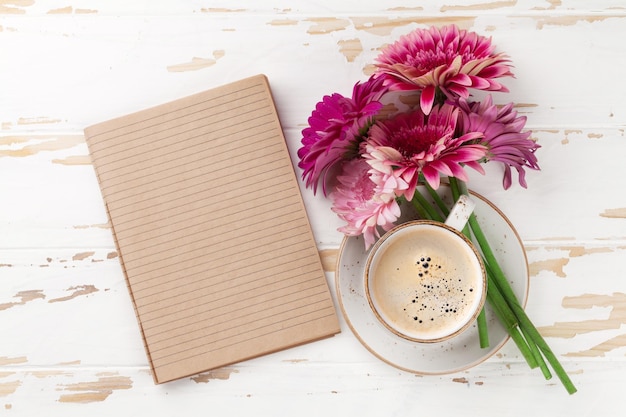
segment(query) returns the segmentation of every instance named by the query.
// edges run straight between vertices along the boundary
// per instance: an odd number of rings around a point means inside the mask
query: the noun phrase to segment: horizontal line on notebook
[[[280,290],[314,281],[309,280],[311,274],[318,273],[318,262],[310,261],[309,263],[300,265],[297,271],[289,271],[283,270],[277,273],[268,272],[260,277],[253,274],[249,276],[244,276],[234,279],[239,283],[229,288],[217,288],[224,282],[214,282],[194,290],[169,297],[165,300],[173,302],[169,305],[146,311],[142,308],[155,303],[144,304],[139,311],[145,331],[161,328],[167,324],[178,321],[181,313],[192,309],[206,318],[208,313],[224,307],[215,303],[219,300],[223,300],[234,297],[243,297],[246,293],[255,292],[245,300],[255,299],[262,295],[268,295]],[[191,293],[195,294],[193,298],[186,298],[184,303],[172,301],[174,298],[186,296]],[[165,313],[154,316],[154,314],[164,310],[176,309],[172,314]],[[193,301],[206,300],[200,304],[207,309],[198,309],[199,305]],[[166,317],[173,319],[164,323],[158,321]],[[267,292],[258,292],[257,290],[266,288]],[[154,325],[146,326],[147,323],[151,323],[157,321]],[[318,282],[313,286],[323,285]],[[245,291],[241,291],[241,287],[245,287]],[[159,333],[151,333],[152,337]],[[178,309],[182,305],[186,308]],[[252,275],[255,279],[250,279]],[[245,282],[246,278],[250,282]],[[207,316],[214,317],[212,314]]]
[[[216,137],[207,137],[206,133],[200,132],[200,133],[177,143],[177,145],[181,145],[186,142],[195,139],[204,139],[203,141],[178,149],[174,152],[166,150],[163,152],[156,153],[153,149],[140,155],[133,155],[141,158],[141,164],[146,164],[143,168],[137,169],[134,163],[123,168],[128,169],[134,175],[142,171],[148,171],[154,168],[154,165],[146,163],[156,159],[160,159],[166,154],[168,157],[165,163],[169,164],[180,160],[186,164],[202,159],[214,158],[215,156],[224,153],[230,154],[232,159],[232,134],[227,134]],[[249,133],[246,135],[241,135],[237,137],[238,141],[254,138],[255,140],[249,144],[255,146],[260,142],[274,138],[278,132],[274,123],[268,122],[256,126],[254,132],[249,129],[245,129],[237,133]],[[100,181],[103,185],[125,176],[129,173],[118,167],[108,171],[100,171]],[[226,149],[221,152],[216,152],[216,150],[222,147]],[[158,163],[159,168],[163,167],[163,162]],[[119,174],[109,176],[108,173],[117,173]],[[199,152],[197,148],[203,148]],[[260,129],[265,126],[268,128]],[[182,164],[178,164],[174,166],[179,166]],[[151,156],[154,153],[157,155]]]
[[[323,298],[290,309],[288,304],[276,306],[277,307],[285,306],[287,309],[274,312],[271,310],[261,310],[267,312],[266,315],[260,314],[254,319],[247,320],[243,323],[228,328],[228,331],[235,331],[244,327],[244,331],[239,332],[227,337],[220,337],[219,341],[204,343],[210,337],[218,334],[221,336],[226,332],[223,330],[218,330],[212,333],[207,333],[207,330],[214,326],[208,326],[200,331],[185,334],[190,336],[190,339],[178,337],[172,340],[173,344],[150,350],[153,361],[157,361],[161,359],[200,347],[200,345],[194,345],[192,342],[202,341],[202,345],[206,346],[218,342],[224,342],[261,329],[267,326],[252,326],[256,323],[275,318],[279,314],[285,314],[294,313],[285,321],[299,318],[319,312],[319,309],[311,310],[311,307],[322,304],[326,304],[327,300]],[[160,352],[173,350],[174,352],[161,355],[157,354]],[[175,348],[187,346],[188,347],[180,350]],[[279,324],[274,321],[268,326]],[[153,347],[155,343],[149,342],[150,346]]]
[[[192,250],[195,252],[215,247],[220,251],[227,251],[241,246],[240,239],[250,244],[260,240],[267,240],[268,228],[264,227],[255,229],[252,233],[248,232],[243,239],[239,235],[232,239],[223,236],[223,244],[216,244],[214,240],[207,240],[207,236],[202,236],[198,239],[194,240],[186,240],[190,236],[185,236],[175,239],[168,240],[166,245],[161,241],[148,247],[139,244],[142,242],[136,242],[139,249],[130,253],[142,252],[150,247],[159,246],[164,246],[161,250],[150,252],[148,255],[144,253],[138,259],[148,259],[160,254],[173,252],[182,248],[186,257],[197,258],[188,249],[195,246],[193,244],[206,243]],[[287,233],[307,226],[301,218],[297,218],[281,223],[281,233]],[[152,264],[152,262],[134,264],[134,257],[130,257],[128,252],[122,253],[125,266],[130,270]],[[246,227],[267,224],[269,220],[264,220],[256,221],[256,219],[251,223],[247,223]],[[160,260],[175,259],[181,259],[180,255],[175,253],[170,256],[160,258]],[[204,229],[194,234],[198,235],[204,235],[211,230]],[[202,252],[201,256],[210,256],[213,252]],[[225,245],[229,240],[233,242],[232,245]],[[292,236],[298,236],[305,233],[300,233]],[[299,207],[295,207],[294,214]],[[240,234],[239,230],[234,231]],[[174,245],[176,243],[183,243]]]
[[[254,208],[257,213],[264,213],[270,210],[274,210],[300,203],[300,200],[293,196],[288,195],[279,200],[277,199],[270,199],[265,202],[259,199],[233,205],[231,210],[227,208],[211,210],[209,214],[205,209],[210,209],[214,204],[210,201],[200,206],[195,206],[193,210],[208,220],[190,223],[190,220],[186,213],[178,212],[176,215],[168,217],[167,224],[157,227],[165,233],[169,233],[169,229],[174,228],[182,224],[190,224],[187,226],[175,230],[183,230],[209,223],[219,223],[220,226],[230,226],[241,224],[242,220],[238,215],[250,212],[249,204],[254,204]],[[138,236],[143,235],[150,235],[142,229],[161,220],[156,219],[152,221],[145,221],[130,228],[127,228],[122,231],[118,231],[117,236],[118,243],[132,239],[129,245],[134,245],[140,241],[134,239]],[[151,230],[158,230],[154,226]],[[281,193],[276,193],[277,196],[281,196]],[[132,250],[123,253],[132,253]],[[158,238],[158,235],[150,238]],[[283,182],[290,182],[290,179]]]
[[[195,128],[185,130],[181,128],[188,125],[206,127],[223,124],[244,115],[262,111],[270,117],[273,113],[268,113],[267,98],[261,94],[259,99],[252,100],[241,100],[240,104],[233,102],[228,108],[224,108],[217,112],[209,112],[216,106],[201,108],[194,112],[173,118],[166,118],[173,113],[162,113],[158,123],[151,124],[142,122],[143,126],[139,129],[126,131],[114,136],[109,136],[105,138],[100,138],[93,151],[99,152],[108,151],[104,154],[111,155],[127,151],[134,147],[132,143],[148,138],[158,138],[159,134],[164,134],[175,129],[177,135],[192,132]],[[107,143],[122,137],[126,140],[118,141],[112,144]],[[104,143],[105,147],[98,147]],[[158,141],[163,139],[153,139]],[[223,129],[228,127],[219,127]]]
[[[118,227],[128,222],[135,221],[137,217],[142,217],[147,214],[157,213],[151,209],[158,206],[160,210],[169,210],[176,201],[180,200],[191,203],[206,199],[213,201],[219,196],[218,205],[227,203],[226,198],[244,203],[242,196],[248,200],[244,204],[249,204],[255,195],[259,195],[264,189],[271,188],[277,191],[286,190],[292,188],[287,184],[296,181],[292,166],[280,166],[264,165],[260,167],[251,167],[243,168],[238,172],[238,176],[230,175],[223,178],[216,178],[209,173],[198,171],[197,175],[182,182],[176,182],[146,189],[141,192],[129,193],[115,197],[104,197],[111,215]],[[266,187],[259,188],[257,183],[268,183]],[[280,158],[277,152],[276,158]]]
[[[145,314],[151,311],[143,308],[165,300],[170,300],[182,294],[191,294],[184,287],[193,285],[196,289],[214,288],[218,289],[228,283],[228,289],[232,285],[245,280],[255,281],[269,278],[272,274],[279,275],[286,271],[305,266],[318,265],[318,258],[314,257],[314,253],[301,245],[293,245],[294,247],[284,246],[280,257],[269,257],[265,248],[261,248],[255,253],[242,253],[240,257],[229,257],[229,263],[216,263],[214,258],[208,268],[200,268],[201,264],[194,264],[194,271],[184,275],[178,274],[177,278],[166,281],[156,285],[145,285],[133,290],[134,299],[141,302],[141,313]],[[145,284],[149,281],[144,281],[139,284]],[[237,268],[228,268],[232,265]]]
[[[335,315],[335,310],[331,307],[327,307],[323,310],[318,310],[319,313],[325,312],[325,314],[321,314],[311,318],[308,320],[293,322],[289,325],[285,325],[285,323],[280,323],[281,327],[276,329],[272,329],[263,333],[248,337],[247,339],[241,339],[230,344],[221,346],[216,349],[210,351],[206,351],[203,346],[190,348],[185,351],[203,349],[201,353],[191,355],[175,360],[158,364],[158,367],[164,367],[178,363],[187,361],[194,358],[209,355],[218,350],[226,349],[238,345],[243,345],[247,342],[257,340],[260,338],[288,331],[296,327],[334,317]],[[183,352],[178,352],[173,354],[161,357],[155,360],[164,359]],[[270,328],[273,324],[267,325],[261,328]],[[300,318],[305,315],[294,317],[295,318]]]
[[[280,262],[273,258],[262,257],[256,262],[249,263],[244,267],[237,266],[235,274],[227,272],[221,272],[211,273],[212,270],[202,269],[186,275],[181,279],[172,279],[167,281],[160,285],[150,286],[136,290],[133,294],[136,301],[142,301],[166,292],[170,292],[180,288],[183,280],[185,286],[200,286],[196,289],[201,290],[212,288],[219,288],[219,286],[249,280],[252,282],[269,278],[286,270],[281,268],[289,267],[289,271],[295,268],[305,269],[312,266],[319,266],[319,262],[318,258],[314,258],[314,254],[304,248],[300,248],[282,257],[286,261]],[[148,314],[152,311],[144,311],[143,307],[153,303],[143,303],[138,311],[142,315]],[[144,290],[149,290],[155,288],[162,290],[153,293],[136,295]],[[267,261],[272,261],[271,265],[266,265]],[[252,276],[256,276],[254,280],[249,279]],[[167,299],[167,297],[162,297],[161,300]],[[230,278],[226,281],[224,277]],[[259,270],[259,266],[264,267]],[[185,294],[189,294],[188,290]]]
[[[231,348],[235,346],[245,346],[260,340],[266,341],[270,337],[273,339],[281,337],[281,334],[289,333],[295,328],[304,326],[310,323],[318,323],[329,319],[333,320],[336,314],[334,309],[327,308],[322,311],[326,314],[321,314],[307,320],[293,321],[288,325],[282,324],[281,328],[270,328],[271,324],[263,327],[271,329],[263,333],[255,334],[245,339],[241,339],[226,345],[220,346],[208,352],[202,346],[189,349],[189,351],[199,351],[183,357],[165,362],[161,361],[158,365],[152,362],[153,366],[157,375],[161,374],[165,368],[173,368],[178,369],[182,366],[189,366],[189,363],[196,363],[199,357],[210,363],[211,357],[216,355],[220,351]],[[236,359],[240,361],[251,359],[260,355],[267,354],[275,352],[275,348],[270,347],[263,351],[254,351],[248,349]],[[329,334],[321,335],[316,333],[306,338],[301,338],[296,340],[292,340],[290,347],[297,346],[303,343],[310,342],[321,337],[329,336]],[[221,366],[217,364],[212,367],[214,368]],[[170,357],[177,354],[172,355],[167,355]]]
[[[130,185],[120,183],[102,187],[103,194],[110,204],[135,193],[159,190],[165,187],[182,183],[180,176],[186,174],[183,181],[188,182],[194,179],[202,178],[205,179],[204,183],[211,183],[215,181],[215,175],[219,178],[227,177],[226,175],[218,176],[218,172],[223,171],[229,173],[232,181],[237,181],[240,176],[245,172],[251,171],[253,172],[260,167],[250,163],[250,159],[245,160],[244,169],[235,158],[232,164],[213,170],[208,167],[201,169],[192,165],[189,169],[183,170],[175,170],[175,175],[168,177],[164,177],[163,173],[155,173],[156,178],[160,181],[146,181],[136,184],[129,181]],[[281,150],[257,159],[263,160],[263,165],[270,167],[274,164],[279,163],[283,163],[284,154]],[[114,197],[120,193],[123,197]],[[271,155],[272,159],[267,157]],[[234,169],[238,167],[241,169]]]
[[[249,150],[248,152],[241,152],[241,150],[247,148],[243,147],[235,150],[232,149],[232,143],[225,145],[231,147],[225,152],[220,153],[223,154],[227,154],[228,156],[222,159],[217,159],[213,160],[214,154],[209,155],[212,163],[216,163],[227,161],[227,160],[232,161],[246,162],[250,159],[246,158],[249,154],[257,153],[259,149],[257,142],[251,142],[247,143]],[[111,182],[107,176],[109,171],[100,168],[99,173],[103,190],[112,187],[106,184],[107,182]],[[185,160],[185,163],[176,165],[172,168],[180,174],[182,174],[190,171],[191,169],[184,170],[189,166],[196,166]],[[279,132],[275,127],[271,129],[261,131],[264,133],[270,133],[274,132],[274,134],[267,137],[263,137],[264,141],[274,140]],[[169,157],[180,152],[179,150],[168,149],[170,150],[164,150],[164,153],[158,155]],[[113,186],[118,187],[123,186],[128,180],[128,178],[123,178],[118,181],[113,181]],[[234,141],[256,138],[254,134],[250,134],[241,138],[230,138]],[[139,154],[128,157],[138,156],[139,160],[137,163],[143,163],[143,155]],[[206,144],[200,144],[199,147],[205,149],[214,150]],[[119,170],[119,166],[113,166],[110,172],[116,172]],[[163,177],[161,170],[154,174]],[[205,164],[204,168],[209,168],[211,167]],[[280,144],[274,144],[275,146]],[[253,159],[259,159],[258,157]],[[230,155],[228,154],[230,150]]]
[[[167,337],[168,331],[164,332],[165,338],[155,339],[147,336],[153,354],[174,349],[178,346],[195,342],[201,338],[214,338],[219,335],[221,340],[226,341],[254,330],[252,326],[256,323],[279,317],[283,315],[294,315],[303,310],[310,312],[311,307],[327,302],[325,288],[313,288],[319,291],[281,304],[273,305],[267,308],[263,308],[262,303],[258,303],[255,310],[250,309],[242,313],[233,320],[226,320],[219,322],[214,322],[212,316],[189,325],[180,326],[169,330],[171,336]],[[238,329],[238,333],[225,336],[228,332],[232,332]]]
[[[175,289],[183,285],[202,285],[202,288],[223,283],[226,278],[230,278],[235,279],[238,275],[229,271],[237,271],[238,266],[241,262],[241,259],[235,259],[225,264],[217,266],[211,261],[200,263],[184,269],[174,271],[175,275],[160,287],[164,289],[171,288]],[[318,258],[314,258],[317,254],[310,251],[308,247],[285,247],[283,253],[277,258],[282,258],[288,259],[289,270],[307,267],[311,264],[319,262]],[[257,271],[263,269],[258,266],[265,267],[267,262],[277,259],[267,255],[276,252],[270,249],[269,251],[258,253],[247,258],[249,266],[257,266]],[[135,292],[133,292],[134,299],[138,302],[144,301],[156,295],[145,295],[135,296]],[[254,270],[238,277],[249,277],[255,274]],[[141,306],[138,310],[138,314],[145,314]],[[152,285],[149,289],[158,288]],[[160,297],[164,300],[168,297]],[[265,275],[260,278],[267,278]],[[210,266],[205,268],[208,263]]]
[[[160,229],[165,233],[172,233],[186,228],[193,227],[213,222],[215,226],[245,224],[251,214],[262,214],[275,211],[274,218],[278,219],[282,207],[290,206],[301,203],[301,200],[287,191],[278,189],[274,196],[264,195],[247,201],[244,195],[239,195],[228,200],[224,200],[217,204],[206,200],[211,196],[210,192],[206,198],[194,202],[189,202],[187,206],[181,205],[178,209],[162,210],[152,213],[146,211],[150,209],[137,210],[139,215],[143,211],[145,216],[135,219],[130,219],[120,224],[115,227],[118,241],[125,241],[131,239],[128,244],[134,245],[138,238],[142,236],[149,237],[158,237]],[[123,229],[121,226],[126,223],[131,223]],[[290,178],[282,182],[292,181]],[[180,200],[173,200],[174,204]]]
[[[246,95],[245,97],[249,97],[258,94],[265,94],[265,91],[262,85],[258,84],[246,87],[241,89],[232,91],[218,96],[211,94],[207,94],[208,98],[199,102],[195,101],[191,105],[183,107],[178,107],[176,111],[165,114],[173,114],[179,112],[185,113],[185,114],[197,112],[216,107],[223,107],[222,99],[228,103],[233,101],[228,99],[229,96],[259,87],[262,87],[261,91]],[[122,129],[156,119],[161,120],[163,119],[163,113],[159,112],[157,115],[139,120],[139,121],[131,123],[108,130],[99,132],[92,137],[95,137],[105,135]],[[201,110],[193,112],[189,112],[189,109],[198,106],[202,106]],[[215,104],[209,107],[204,107],[205,103],[215,102]],[[117,135],[113,137],[99,140],[101,142],[118,137]],[[193,96],[177,100],[177,103],[189,98],[193,98]],[[140,111],[154,111],[154,108]],[[199,96],[205,93],[198,93]],[[139,128],[138,130],[143,130],[143,128]]]
[[[147,251],[151,248],[164,245],[160,238],[167,236],[168,244],[179,241],[184,240],[183,244],[188,245],[206,240],[208,236],[218,234],[222,237],[224,233],[232,232],[239,233],[238,228],[233,226],[241,225],[242,221],[228,212],[226,216],[220,216],[221,219],[229,219],[225,222],[219,222],[220,219],[211,218],[200,222],[195,222],[185,227],[172,229],[176,224],[169,224],[160,228],[162,232],[156,235],[149,235],[144,239],[133,239],[129,247],[133,247],[136,249],[127,249],[123,251],[122,255],[129,258],[134,253]],[[295,222],[302,224],[303,220],[300,214],[300,204],[291,204],[280,208],[290,208],[290,210],[281,212],[281,225]],[[259,216],[254,216],[253,222],[245,222],[246,227],[260,225],[268,221]],[[266,233],[268,228],[264,227],[253,231],[252,233]],[[250,233],[246,233],[246,239],[250,237]],[[200,235],[200,239],[190,240]],[[219,240],[228,240],[228,237],[224,237]],[[153,254],[159,253],[164,251],[159,251],[150,253]],[[152,242],[144,245],[143,242]],[[165,251],[170,251],[169,246]]]
[[[275,121],[270,117],[272,113],[263,113],[249,118],[244,122],[240,122],[234,126],[232,123],[218,128],[208,125],[200,126],[195,126],[187,130],[179,130],[168,136],[156,137],[154,134],[153,137],[147,136],[140,143],[137,138],[132,142],[126,142],[127,148],[113,153],[111,149],[103,149],[93,155],[98,159],[98,166],[102,169],[114,164],[118,165],[120,161],[126,161],[143,154],[167,154],[169,149],[180,149],[189,142],[194,143],[194,139],[205,138],[208,140],[217,140],[229,137],[235,137],[260,126],[275,125]],[[157,146],[159,142],[165,142],[165,145]],[[116,156],[120,153],[126,155],[122,157]],[[139,150],[144,152],[133,152]],[[127,146],[133,144],[135,146]]]
[[[187,312],[192,314],[180,315],[168,315],[172,320],[160,323],[153,326],[146,326],[144,324],[154,320],[142,320],[144,332],[151,344],[157,343],[175,337],[177,331],[187,333],[199,323],[207,322],[209,324],[200,329],[204,330],[250,316],[249,315],[259,311],[258,306],[263,305],[268,306],[267,298],[262,296],[273,294],[282,290],[292,290],[282,295],[272,297],[272,307],[282,306],[317,296],[325,295],[327,291],[326,286],[317,282],[305,282],[288,278],[276,284],[286,284],[282,286],[276,285],[252,288],[240,293],[234,293],[222,298],[221,301],[238,297],[238,300],[226,306],[220,305],[216,307],[214,302],[208,302],[203,305],[209,308],[203,310],[196,309],[197,305],[177,311],[177,313]],[[172,327],[173,324],[184,320],[184,324]],[[255,292],[253,296],[244,297],[251,292]],[[161,334],[171,337],[158,338]],[[261,288],[265,288],[265,291],[257,291]],[[279,302],[283,299],[289,300],[286,302]],[[153,334],[151,330],[158,330]],[[192,322],[193,317],[198,319]],[[217,321],[218,317],[224,320]],[[299,297],[294,299],[294,295]],[[240,307],[243,303],[244,307]]]
[[[187,177],[183,180],[174,178],[182,172],[179,171],[173,172],[171,176],[174,179],[164,183],[160,181],[151,181],[149,186],[142,184],[117,191],[118,196],[114,197],[112,193],[107,192],[108,187],[102,189],[109,207],[113,211],[112,215],[118,220],[119,224],[124,223],[118,218],[128,213],[119,213],[119,211],[127,207],[135,207],[141,203],[146,203],[156,200],[163,201],[166,196],[177,193],[181,194],[181,198],[188,198],[196,196],[201,192],[206,191],[217,195],[221,189],[234,190],[256,186],[257,182],[248,180],[251,178],[261,178],[265,180],[288,175],[291,180],[294,175],[292,166],[274,166],[273,162],[280,162],[284,157],[282,150],[270,150],[273,153],[257,155],[259,157],[250,159],[249,164],[237,170],[237,175],[225,175],[216,177],[217,171],[191,169],[183,173],[196,173]],[[253,162],[257,160],[265,162],[260,167]],[[233,166],[220,169],[219,171],[228,169],[233,170]],[[159,176],[166,175],[162,171]],[[269,174],[272,178],[265,178]],[[122,191],[126,195],[119,195]]]
[[[236,280],[240,283],[230,288],[221,288],[221,282],[213,282],[198,288],[193,292],[194,297],[179,301],[173,301],[165,306],[146,311],[143,307],[137,310],[140,317],[146,333],[166,326],[181,319],[183,313],[190,309],[204,317],[213,317],[209,313],[223,307],[217,304],[213,296],[219,296],[219,300],[230,298],[240,299],[246,293],[255,292],[245,300],[255,299],[262,295],[269,295],[276,291],[287,288],[292,285],[298,286],[310,281],[314,283],[318,281],[311,280],[313,273],[317,279],[320,275],[316,261],[309,260],[308,264],[303,264],[293,271],[284,270],[274,274],[256,277],[254,273]],[[161,301],[168,302],[173,298],[188,297],[189,291],[183,294],[175,295]],[[249,283],[241,282],[244,278],[252,278]],[[258,289],[267,288],[267,292],[259,293]],[[167,317],[171,320],[161,322]],[[246,287],[247,283],[251,287]],[[314,285],[323,285],[318,283]]]
[[[275,335],[306,324],[334,317],[336,313],[333,307],[327,307],[323,310],[316,310],[317,315],[312,316],[307,313],[297,316],[292,317],[287,325],[286,321],[278,323],[271,323],[267,325],[256,328],[256,330],[268,329],[263,333],[258,333],[249,332],[248,338],[241,338],[228,344],[222,345],[212,350],[207,349],[207,344],[196,346],[166,355],[157,357],[152,357],[152,361],[156,368],[164,367],[202,356],[211,355],[214,351],[230,348],[237,345],[244,345],[248,342],[254,341],[264,337]],[[164,359],[179,355],[185,352],[197,351],[201,350],[200,354],[191,354],[174,360],[164,361]],[[213,344],[224,340],[219,340],[208,344]],[[240,334],[241,337],[247,334]]]
[[[258,183],[269,183],[270,179],[273,183],[266,186],[279,190],[291,188],[277,187],[294,180],[294,173],[291,166],[273,166],[268,164],[261,167],[250,166],[239,171],[237,176],[232,175],[216,179],[210,173],[200,172],[192,178],[188,178],[182,186],[180,181],[167,184],[160,187],[154,187],[142,192],[107,199],[108,206],[116,220],[125,215],[136,212],[136,208],[144,204],[150,207],[162,201],[168,196],[176,196],[176,199],[183,198],[191,198],[196,200],[199,193],[208,192],[215,196],[228,191],[247,190],[251,188],[255,192]],[[257,179],[260,181],[250,181],[249,178]],[[128,208],[132,210],[128,212],[124,212]],[[286,178],[283,180],[275,181],[281,178]]]
[[[126,224],[130,223],[134,227],[139,227],[157,222],[162,218],[158,215],[166,212],[177,214],[169,217],[166,223],[171,224],[176,222],[172,217],[181,217],[176,210],[183,206],[191,210],[197,211],[198,215],[209,215],[213,218],[219,216],[221,210],[230,210],[230,214],[241,211],[230,209],[238,207],[244,208],[248,211],[252,211],[256,206],[273,197],[277,200],[288,197],[293,197],[289,185],[295,182],[292,171],[284,170],[273,170],[269,169],[256,177],[267,185],[260,187],[253,181],[243,182],[236,180],[219,182],[219,185],[213,187],[207,183],[202,187],[193,185],[186,187],[165,187],[158,196],[134,201],[129,197],[107,203],[111,216],[115,221],[115,227],[120,230],[126,230]],[[269,191],[268,195],[259,194],[264,191]],[[267,184],[268,180],[276,181],[273,184]],[[217,195],[219,200],[215,201]]]
[[[121,150],[117,151],[107,148],[101,150],[95,151],[95,155],[98,159],[98,164],[100,168],[132,158],[138,154],[131,151],[138,148],[141,149],[148,147],[147,152],[154,152],[159,151],[172,147],[172,138],[185,138],[180,140],[176,145],[181,145],[190,140],[205,136],[220,138],[228,136],[234,136],[258,127],[271,124],[275,124],[275,120],[271,117],[273,113],[262,113],[246,119],[245,122],[240,122],[237,124],[238,130],[232,130],[234,127],[232,123],[216,128],[211,125],[194,126],[187,130],[180,130],[180,126],[175,126],[177,129],[173,135],[165,136],[158,138],[147,135],[144,137],[134,138],[130,138],[124,143],[128,146]],[[185,139],[187,133],[197,132],[201,128],[207,129],[207,132],[195,135]],[[145,138],[152,139],[148,142],[144,141],[129,147],[133,143]],[[163,141],[167,141],[165,145],[161,146],[155,146],[155,144]],[[129,154],[124,157],[116,157],[118,153]],[[225,136],[214,136],[221,132],[226,132]],[[245,123],[251,123],[256,121],[260,121],[248,127]],[[260,110],[254,109],[248,113],[252,114]],[[221,120],[225,123],[229,120]],[[114,158],[108,162],[108,158]]]
[[[265,259],[264,263],[256,263],[265,267],[263,271],[255,270],[244,274],[238,270],[239,275],[230,278],[227,274],[218,274],[206,276],[202,279],[198,279],[191,283],[186,282],[181,286],[177,281],[168,281],[168,284],[176,284],[175,287],[153,294],[135,297],[135,300],[143,302],[137,312],[142,316],[142,323],[147,323],[163,317],[163,314],[152,318],[157,311],[165,309],[172,309],[180,305],[179,299],[184,296],[184,304],[200,299],[206,299],[206,304],[213,304],[217,299],[217,295],[239,290],[243,286],[255,284],[256,287],[246,287],[246,292],[266,286],[277,285],[280,281],[277,277],[284,276],[284,280],[306,279],[306,275],[318,272],[319,262],[310,258],[309,254],[305,254],[296,261],[300,261],[296,269],[293,269],[292,260],[278,264],[274,263],[267,265],[270,260]],[[172,294],[149,302],[143,301],[168,292]],[[182,287],[189,287],[194,284],[193,290],[187,290]],[[158,306],[165,301],[169,303],[164,307]],[[183,309],[171,313],[174,315]],[[176,292],[183,288],[183,292]],[[157,304],[156,308],[149,308]],[[196,308],[189,304],[189,308]],[[225,275],[228,280],[224,281]],[[284,268],[289,265],[289,269]]]
[[[136,270],[148,265],[153,266],[158,263],[155,262],[131,268],[127,266],[126,261],[122,258],[126,270],[132,278],[132,284],[136,290],[140,289],[141,285],[154,279],[163,279],[164,270],[169,266],[178,265],[173,263],[163,266],[157,266],[153,269],[141,271]],[[256,257],[272,253],[284,255],[288,255],[292,253],[287,251],[308,243],[308,242],[297,241],[289,246],[281,246],[287,244],[287,242],[296,238],[300,237],[300,235],[293,235],[279,241],[274,239],[271,245],[258,246],[252,255],[248,249],[247,253],[249,257]],[[207,247],[200,247],[184,254],[188,256],[193,256],[192,252],[194,253],[198,252],[202,257],[200,262],[195,262],[192,266],[177,270],[179,273],[186,270],[203,265],[215,263],[215,259],[211,259],[210,255],[217,255],[226,249],[230,250],[237,247],[237,246],[226,248],[217,248],[217,250],[206,252]],[[242,260],[233,258],[229,263],[225,263],[226,259],[222,258],[219,267],[227,266]],[[161,259],[160,261],[167,261],[170,259],[180,259],[179,255]],[[149,275],[149,278],[137,281],[136,277]],[[150,276],[150,275],[157,272],[157,274]],[[197,259],[196,256],[191,259]],[[279,247],[282,251],[278,251]]]

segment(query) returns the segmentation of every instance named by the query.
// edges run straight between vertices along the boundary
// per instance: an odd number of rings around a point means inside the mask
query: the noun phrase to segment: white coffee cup
[[[475,320],[483,307],[486,296],[486,275],[482,257],[473,244],[460,232],[474,208],[474,202],[466,196],[461,196],[451,211],[445,223],[422,220],[413,221],[399,225],[386,233],[375,243],[367,258],[365,270],[365,293],[372,311],[382,324],[395,334],[410,341],[428,343],[441,342],[465,331]]]

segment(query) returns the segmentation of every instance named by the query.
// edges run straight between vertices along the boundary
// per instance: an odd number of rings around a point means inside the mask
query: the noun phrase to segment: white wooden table
[[[626,199],[621,182],[626,175],[626,76],[626,3],[622,0],[562,0],[494,1],[458,0],[445,2],[407,1],[234,1],[0,0],[0,415],[100,416],[123,415],[180,416],[188,412],[216,415],[459,415],[508,416],[534,415],[603,416],[622,406],[626,374]],[[332,338],[167,384],[153,384],[98,186],[81,130],[88,125],[260,73],[268,75],[294,162],[301,131],[315,103],[326,93],[349,94],[355,81],[365,79],[379,48],[415,28],[450,23],[490,36],[499,49],[511,55],[517,78],[504,81],[511,90],[506,101],[514,101],[542,148],[537,153],[543,171],[529,173],[527,191],[517,186],[503,192],[499,175],[473,176],[469,186],[499,206],[517,228],[526,248],[530,271],[528,312],[567,370],[580,392],[569,397],[556,378],[546,382],[538,371],[531,371],[510,342],[485,363],[464,372],[441,376],[418,376],[395,369],[377,359],[358,342],[342,318],[342,333]],[[334,261],[342,236],[326,199],[302,188],[329,285],[334,292]]]

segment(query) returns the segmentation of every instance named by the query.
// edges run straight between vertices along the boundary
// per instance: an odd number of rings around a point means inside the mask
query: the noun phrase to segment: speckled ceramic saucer
[[[362,237],[345,237],[342,243],[337,262],[336,285],[337,293],[342,312],[349,326],[357,338],[369,351],[382,360],[395,367],[418,374],[444,374],[457,372],[474,366],[486,360],[498,351],[508,339],[508,334],[488,305],[486,307],[490,341],[490,346],[484,349],[479,346],[477,329],[475,324],[458,336],[440,343],[416,343],[398,337],[382,325],[376,318],[370,309],[364,290],[364,267],[368,252],[364,249],[364,243]],[[476,193],[471,193],[476,204],[475,214],[492,248],[520,301],[524,305],[527,299],[529,275],[526,255],[520,238],[513,226],[503,213],[489,201]],[[441,186],[438,193],[446,200],[451,201],[449,187]],[[403,215],[409,210],[403,207]]]

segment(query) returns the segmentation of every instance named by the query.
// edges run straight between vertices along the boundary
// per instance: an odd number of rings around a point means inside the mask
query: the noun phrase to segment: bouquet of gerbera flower
[[[507,88],[499,82],[500,78],[513,76],[508,55],[496,51],[489,38],[452,26],[440,28],[418,29],[402,37],[382,51],[375,61],[376,71],[367,81],[355,83],[351,98],[337,93],[323,97],[309,118],[309,126],[303,130],[302,146],[298,153],[305,183],[316,192],[319,185],[332,202],[332,210],[347,223],[338,230],[349,236],[363,236],[367,248],[382,234],[394,226],[401,213],[399,201],[403,199],[412,203],[423,217],[438,220],[443,218],[420,193],[417,185],[424,185],[434,199],[442,177],[447,177],[455,198],[464,193],[468,167],[484,174],[483,163],[498,162],[503,168],[503,185],[506,190],[513,184],[513,168],[521,186],[526,188],[525,169],[539,170],[535,151],[540,147],[530,137],[531,132],[523,130],[527,118],[517,115],[513,103],[496,106],[488,92],[508,92]],[[531,367],[540,367],[547,379],[552,376],[543,358],[550,363],[568,391],[573,394],[576,390],[553,353],[526,315],[502,273],[476,220],[472,216],[466,233],[472,233],[480,246],[488,273],[488,300]],[[482,345],[488,345],[486,323],[478,319]],[[480,101],[473,98],[472,91],[482,91],[484,96]]]

